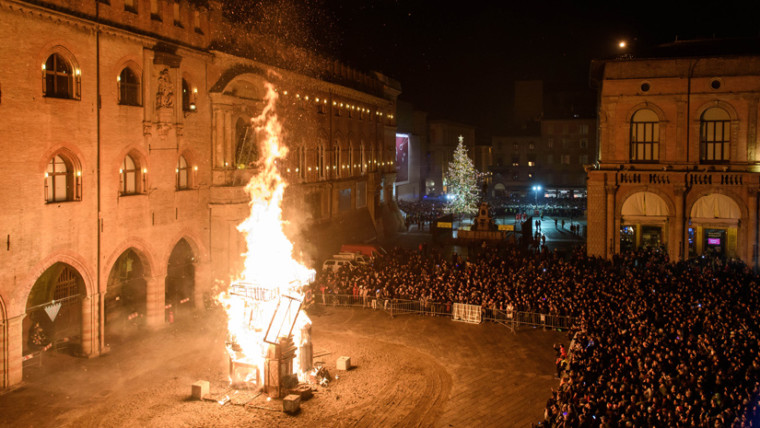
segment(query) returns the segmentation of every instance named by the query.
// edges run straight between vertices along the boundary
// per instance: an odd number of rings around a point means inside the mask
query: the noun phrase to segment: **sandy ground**
[[[407,315],[392,319],[381,311],[327,307],[312,315],[315,360],[321,360],[335,378],[327,387],[317,387],[314,398],[302,403],[301,412],[293,416],[283,413],[281,400],[268,400],[262,395],[252,401],[253,392],[231,390],[228,386],[227,359],[224,347],[224,323],[220,315],[213,312],[198,313],[195,318],[125,343],[114,344],[110,353],[91,360],[47,353],[41,367],[25,368],[23,385],[0,396],[0,426],[27,427],[207,427],[274,426],[527,426],[541,419],[546,398],[558,382],[554,377],[552,344],[566,339],[565,333],[525,329],[513,334],[496,324],[469,325],[453,322],[449,319]],[[214,402],[191,400],[191,384],[198,380],[209,380],[213,398],[231,397],[233,403],[222,406]],[[338,356],[350,356],[355,368],[347,372],[335,370]],[[235,405],[250,402],[254,407]]]

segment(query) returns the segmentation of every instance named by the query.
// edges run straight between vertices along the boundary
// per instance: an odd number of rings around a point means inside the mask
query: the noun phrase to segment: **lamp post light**
[[[538,192],[542,189],[540,185],[536,185],[532,187],[532,189],[535,193],[535,203],[537,206],[537,202]]]

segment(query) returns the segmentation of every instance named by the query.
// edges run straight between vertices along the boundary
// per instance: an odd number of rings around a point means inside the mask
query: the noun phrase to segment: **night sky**
[[[269,28],[286,29],[294,42],[335,57],[362,70],[377,70],[400,81],[403,88],[401,98],[430,113],[432,118],[445,118],[497,131],[511,107],[515,80],[541,79],[554,84],[569,84],[587,87],[590,59],[612,57],[621,53],[617,45],[620,40],[627,40],[634,54],[655,45],[679,40],[699,38],[752,37],[760,35],[760,27],[752,10],[753,2],[634,2],[612,1],[601,3],[573,1],[470,1],[294,0],[296,5],[285,6],[289,0],[261,0],[247,3],[260,6],[268,20],[276,23]]]

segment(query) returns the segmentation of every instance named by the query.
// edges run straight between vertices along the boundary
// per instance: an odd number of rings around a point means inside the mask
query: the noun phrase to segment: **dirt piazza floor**
[[[552,343],[567,342],[566,333],[524,327],[513,334],[501,325],[489,323],[474,325],[454,322],[447,318],[406,315],[393,318],[381,311],[329,307],[312,314],[315,361],[322,361],[335,379],[326,387],[317,387],[313,398],[302,403],[300,412],[293,416],[282,412],[282,402],[259,396],[244,407],[254,396],[253,392],[231,390],[228,385],[228,362],[224,344],[226,335],[223,318],[212,311],[197,314],[195,319],[176,323],[159,332],[113,346],[111,352],[99,358],[85,359],[46,353],[42,367],[26,367],[23,385],[0,396],[0,426],[25,427],[223,427],[264,426],[345,427],[349,426],[524,427],[541,420],[546,400],[559,383],[554,374]],[[192,400],[191,385],[198,380],[210,380],[212,398],[222,399],[229,394],[231,404]],[[355,368],[348,371],[336,371],[336,359],[348,355]]]

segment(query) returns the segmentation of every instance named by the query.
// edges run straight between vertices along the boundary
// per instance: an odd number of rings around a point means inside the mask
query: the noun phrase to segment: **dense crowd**
[[[760,324],[753,311],[760,306],[759,278],[743,264],[707,259],[670,264],[664,252],[652,251],[625,254],[610,261],[586,257],[580,250],[566,260],[554,253],[526,254],[508,247],[496,251],[483,251],[466,261],[455,255],[448,259],[434,249],[412,251],[397,249],[369,265],[350,270],[320,273],[314,285],[318,299],[333,294],[426,300],[437,304],[466,303],[492,308],[570,315],[577,319],[572,347],[558,351],[559,387],[547,402],[544,425],[552,426],[718,426],[747,425],[758,408],[757,393],[760,377]]]
[[[487,199],[491,211],[491,215],[495,217],[507,217],[514,218],[518,216],[525,217],[536,215],[570,219],[582,217],[586,208],[586,198],[545,198],[540,200],[537,205],[531,197],[500,197]],[[415,202],[402,200],[398,200],[398,206],[404,214],[407,231],[416,227],[417,230],[429,230],[434,221],[444,215],[446,204],[437,200],[427,199]]]

